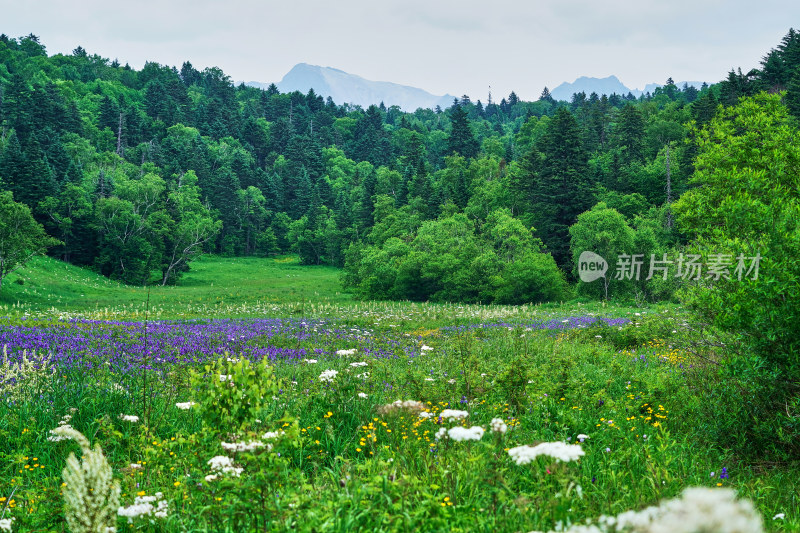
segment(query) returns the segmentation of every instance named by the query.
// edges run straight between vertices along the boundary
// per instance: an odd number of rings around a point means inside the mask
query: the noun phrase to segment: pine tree
[[[450,153],[454,152],[466,158],[472,158],[476,156],[479,150],[479,145],[470,127],[466,113],[461,106],[457,106],[452,109],[451,114],[452,129],[448,141],[448,149]]]
[[[539,140],[522,162],[523,171],[513,184],[516,191],[527,196],[528,203],[525,207],[539,235],[562,270],[570,271],[569,237],[568,228],[577,221],[577,216],[589,208],[592,201],[591,186],[587,178],[588,170],[587,166],[588,158],[581,142],[581,130],[575,117],[565,108],[560,107],[548,125],[546,134]]]

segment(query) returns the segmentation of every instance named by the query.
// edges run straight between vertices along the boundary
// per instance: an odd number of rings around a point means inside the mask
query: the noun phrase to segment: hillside
[[[4,281],[0,299],[0,314],[11,311],[19,302],[26,311],[48,310],[52,308],[67,312],[108,311],[122,314],[126,308],[137,309],[143,313],[149,296],[151,310],[160,316],[189,316],[223,308],[235,313],[236,307],[245,304],[249,306],[294,303],[312,299],[318,302],[348,302],[352,297],[342,292],[338,277],[338,269],[301,266],[295,256],[275,258],[225,258],[217,256],[205,256],[192,263],[192,269],[182,279],[180,286],[154,287],[149,288],[125,285],[84,269],[55,259],[44,257],[35,258]]]

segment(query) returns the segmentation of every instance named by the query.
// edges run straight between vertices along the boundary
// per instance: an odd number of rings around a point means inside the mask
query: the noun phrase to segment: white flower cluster
[[[419,418],[428,419],[433,417],[434,416],[433,414],[429,412],[424,411],[419,413]]]
[[[316,364],[318,361],[315,359],[304,359],[303,361],[308,364]]]
[[[235,466],[232,458],[225,456],[215,456],[206,463],[210,465],[212,471],[230,475],[237,478],[243,472],[243,468]],[[217,478],[217,475],[213,475],[205,477],[206,481],[210,481]]]
[[[432,351],[434,348],[431,347],[426,345],[424,345],[421,347],[421,351]]]
[[[231,375],[220,374],[219,377],[220,382],[233,381],[233,376]]]
[[[417,413],[423,411],[426,407],[422,402],[411,400],[402,401],[400,400],[395,401],[395,402],[381,406],[378,409],[379,414],[386,415],[398,411],[409,411]]]
[[[192,406],[196,405],[196,403],[192,401],[188,401],[190,402],[180,402],[175,404],[175,405],[178,409],[185,410],[189,410]]]
[[[164,500],[161,491],[152,496],[136,496],[133,505],[126,507],[120,507],[117,512],[119,516],[127,518],[129,524],[133,523],[133,519],[143,516],[162,518],[166,518],[168,513],[168,502]]]
[[[128,390],[123,386],[122,385],[117,383],[113,383],[110,387],[110,391],[116,393],[123,394],[127,394]]]
[[[221,445],[225,450],[233,453],[240,452],[251,452],[259,448],[264,448],[266,445],[267,450],[271,450],[271,445],[267,444],[267,445],[260,441],[251,441],[247,442],[238,442],[232,443],[222,442]]]
[[[435,434],[435,439],[438,440],[444,439],[448,437],[447,430],[447,428],[441,427]]]
[[[120,413],[119,418],[124,421],[134,423],[138,423],[139,421],[139,417],[135,415],[127,415],[121,414]]]
[[[360,392],[359,392],[357,396],[360,398],[364,399],[368,398],[368,395],[366,393]]]
[[[476,441],[481,439],[485,431],[483,427],[479,426],[473,426],[468,428],[457,426],[456,427],[450,428],[447,433],[450,439],[457,441],[476,440]]]
[[[338,371],[328,369],[330,370],[326,370],[321,373],[318,379],[321,381],[326,382],[332,382],[338,374]]]
[[[357,351],[356,347],[351,349],[346,349],[338,350],[336,351],[336,355],[341,356],[349,356],[354,355]]]
[[[764,530],[762,518],[749,500],[737,500],[735,491],[727,488],[717,489],[698,487],[691,487],[684,490],[680,498],[663,501],[660,505],[647,508],[640,511],[627,511],[615,517],[601,516],[595,524],[575,525],[567,529],[557,529],[566,533],[692,533],[703,531],[718,533],[762,533]]]
[[[72,414],[65,414],[59,422],[57,428],[49,431],[50,435],[47,438],[48,441],[57,442],[71,439],[73,434],[71,431],[76,431],[69,423],[72,418]],[[71,430],[67,432],[63,432],[55,431],[61,428],[65,428]],[[71,408],[69,413],[74,413],[78,410],[75,408]]]
[[[262,437],[262,439],[267,440],[269,440],[277,438],[285,434],[286,433],[282,430],[277,430],[279,431],[270,432],[266,432]]]
[[[349,364],[350,367],[363,367],[368,365],[368,363],[366,362],[354,362]]]
[[[469,416],[469,412],[461,410],[445,409],[438,415],[443,419],[445,419],[451,422],[456,420],[460,420],[465,418]]]
[[[561,461],[565,462],[574,461],[585,454],[580,445],[576,444],[572,445],[561,442],[545,442],[533,447],[524,445],[509,449],[507,454],[519,465],[528,464],[541,455],[549,456],[557,461]]]
[[[578,441],[582,443],[583,442],[587,439],[590,438],[588,435],[584,434],[578,434],[576,438]],[[645,438],[648,436],[644,435]]]
[[[0,531],[4,532],[11,533],[12,529],[12,522],[16,519],[12,517],[13,518],[0,519]]]
[[[490,423],[491,431],[497,433],[505,434],[507,430],[507,425],[502,418],[493,418]]]

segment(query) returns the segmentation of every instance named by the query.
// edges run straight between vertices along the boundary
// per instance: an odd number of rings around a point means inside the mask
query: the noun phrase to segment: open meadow
[[[492,306],[356,301],[340,290],[337,268],[300,266],[295,259],[231,259],[211,256],[197,261],[178,287],[127,287],[48,258],[38,258],[5,280],[0,301],[0,501],[0,513],[14,531],[66,531],[81,521],[110,520],[122,531],[563,531],[589,521],[600,531],[759,531],[800,530],[800,477],[797,464],[747,461],[713,444],[710,434],[724,431],[725,421],[713,413],[707,401],[718,387],[715,352],[698,341],[704,335],[689,313],[675,305],[628,307],[576,302],[558,305]],[[687,493],[685,499],[654,510],[601,521],[680,497],[687,487],[725,488],[754,503],[755,512],[727,491]],[[75,510],[68,504],[79,496],[97,506]],[[712,529],[699,529],[692,520],[712,520]],[[659,521],[673,526],[646,530]]]

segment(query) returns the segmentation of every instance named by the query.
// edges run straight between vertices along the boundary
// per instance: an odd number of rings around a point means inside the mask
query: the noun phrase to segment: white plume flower
[[[119,507],[120,487],[118,482],[113,480],[113,473],[99,445],[91,449],[87,438],[69,425],[64,425],[50,431],[53,436],[77,441],[82,451],[82,457],[79,462],[74,453],[70,453],[62,474],[64,485],[62,491],[65,504],[65,518],[70,531],[74,533],[103,533],[116,531],[116,515]]]

